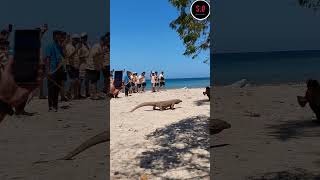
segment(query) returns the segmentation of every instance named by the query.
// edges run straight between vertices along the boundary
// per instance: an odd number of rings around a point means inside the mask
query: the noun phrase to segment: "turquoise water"
[[[310,78],[316,79],[320,80],[320,51],[283,51],[281,52],[268,52],[248,53],[218,54],[211,57],[212,68],[214,76],[213,79],[213,85],[224,85],[232,83],[241,79],[245,79],[254,84],[266,84],[294,82],[303,82]]]
[[[166,79],[166,84],[165,88],[168,89],[177,89],[186,87],[189,88],[205,88],[205,87],[210,85],[210,78],[208,77],[206,78],[188,78],[170,79]],[[103,87],[103,78],[102,75],[98,84],[99,89],[102,89]],[[150,80],[147,80],[147,87],[146,87],[149,91],[151,88],[151,84]],[[47,94],[47,88],[46,83],[47,83],[46,81],[44,86],[45,94]],[[66,87],[68,87],[68,81],[66,84]]]
[[[186,87],[189,88],[205,88],[205,87],[210,85],[210,78],[208,77],[206,78],[188,78],[170,79],[166,79],[166,85],[165,83],[167,89],[177,89]],[[150,80],[147,80],[147,89],[150,89],[151,85]]]

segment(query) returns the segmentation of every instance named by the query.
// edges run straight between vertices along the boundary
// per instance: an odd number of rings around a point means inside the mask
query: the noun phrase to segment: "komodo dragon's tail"
[[[146,102],[144,103],[143,103],[137,106],[130,111],[131,112],[132,112],[139,108],[146,106],[154,106],[155,103],[153,102]]]
[[[110,141],[110,137],[109,139],[108,136],[107,131],[105,131],[89,139],[83,143],[78,147],[74,150],[64,157],[59,160],[69,160],[80,153],[93,146],[104,142]]]

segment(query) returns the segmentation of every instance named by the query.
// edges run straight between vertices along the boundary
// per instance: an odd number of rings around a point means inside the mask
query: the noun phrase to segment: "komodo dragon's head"
[[[182,102],[182,100],[178,99],[176,99],[174,100],[175,104],[178,104]]]

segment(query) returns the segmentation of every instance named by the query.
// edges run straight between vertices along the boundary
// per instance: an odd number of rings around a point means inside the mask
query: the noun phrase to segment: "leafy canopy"
[[[320,7],[320,0],[298,0],[299,5],[303,7],[310,8],[311,8],[315,10],[319,9]]]
[[[210,47],[210,20],[208,17],[206,20],[200,21],[194,19],[190,13],[190,6],[194,0],[168,0],[179,12],[179,16],[174,20],[170,23],[170,27],[176,31],[179,35],[185,46],[185,51],[183,55],[192,57],[192,59],[197,58],[200,53],[209,49]],[[297,0],[301,7],[310,8],[317,10],[320,6],[320,0]],[[205,62],[209,62],[209,57],[206,57]],[[206,1],[210,3],[209,0]]]
[[[194,0],[168,0],[179,12],[179,16],[174,20],[170,23],[170,27],[178,33],[185,47],[185,51],[183,55],[191,57],[194,59],[198,57],[200,53],[209,50],[210,46],[210,19],[208,18],[205,20],[201,21],[194,19],[190,13],[190,6]],[[209,61],[209,57],[205,57],[204,63]]]

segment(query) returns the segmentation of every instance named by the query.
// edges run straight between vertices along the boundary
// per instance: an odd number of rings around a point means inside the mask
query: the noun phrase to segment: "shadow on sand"
[[[277,172],[264,173],[266,174],[259,175],[252,177],[248,177],[247,180],[320,180],[320,176],[319,174],[315,174],[304,169],[294,169],[290,170]]]
[[[180,120],[179,122],[171,124],[163,128],[157,130],[146,136],[147,139],[153,141],[155,146],[154,148],[144,152],[138,157],[137,157],[140,162],[140,167],[142,168],[151,170],[155,176],[161,177],[162,174],[174,169],[184,169],[191,172],[196,171],[199,176],[192,178],[200,178],[209,177],[209,161],[210,157],[209,150],[208,117],[201,116]]]
[[[194,101],[194,104],[198,106],[206,105],[210,105],[210,100],[208,99],[201,99],[203,100],[198,100]]]
[[[297,139],[305,137],[320,137],[320,121],[314,120],[296,120],[292,121],[287,121],[283,123],[275,125],[269,125],[266,130],[272,130],[268,132],[269,136],[272,136],[282,141],[287,141],[293,139]]]

